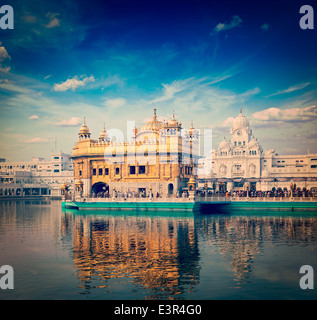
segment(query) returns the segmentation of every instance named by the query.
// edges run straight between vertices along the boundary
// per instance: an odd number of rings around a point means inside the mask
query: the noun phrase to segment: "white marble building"
[[[199,161],[198,174],[198,178],[201,183],[208,180],[208,186],[214,189],[214,191],[224,190],[228,191],[253,189],[264,191],[269,191],[280,188],[290,190],[291,185],[296,185],[297,188],[305,188],[308,190],[317,189],[317,154],[295,155],[279,155],[273,150],[263,150],[259,142],[253,135],[249,122],[240,109],[240,114],[234,119],[230,133],[230,140],[225,138],[219,145],[217,149],[210,150],[210,153]]]
[[[34,195],[49,195],[59,197],[61,194],[61,187],[64,182],[73,185],[74,180],[73,175],[73,164],[69,154],[61,153],[52,153],[50,161],[42,158],[35,157],[30,161],[20,161],[10,162],[3,159],[0,162],[0,196],[11,196]]]

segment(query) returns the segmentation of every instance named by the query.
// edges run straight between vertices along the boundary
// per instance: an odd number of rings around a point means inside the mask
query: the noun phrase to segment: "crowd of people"
[[[304,188],[302,189],[299,188],[295,190],[279,189],[274,189],[270,191],[252,190],[236,190],[231,192],[227,191],[221,191],[213,193],[212,191],[207,191],[207,197],[215,196],[236,197],[283,197],[281,198],[290,197],[317,197],[317,190],[313,189],[314,190],[308,190]],[[206,196],[205,191],[197,191],[197,195],[204,197]]]
[[[299,188],[295,190],[280,189],[276,189],[271,191],[251,190],[246,191],[244,190],[236,190],[231,192],[220,190],[222,191],[213,192],[213,190],[207,190],[207,197],[219,196],[224,197],[280,197],[284,198],[289,197],[317,197],[317,190],[308,190],[304,188],[302,189]],[[132,191],[120,192],[122,191],[113,190],[112,196],[107,190],[96,193],[92,192],[92,197],[95,198],[126,198],[124,199],[133,198],[161,198],[163,197],[188,198],[189,195],[187,190],[185,190],[181,193],[177,191],[175,194],[164,195],[157,192],[153,193],[151,190],[146,192],[145,190],[139,191],[138,192]],[[206,197],[205,190],[196,190],[196,197]]]
[[[133,191],[127,191],[123,192],[115,190],[113,190],[113,194],[111,195],[110,195],[108,190],[104,191],[102,191],[97,193],[93,192],[92,193],[92,197],[95,198],[107,198],[111,197],[118,198],[145,198],[154,197],[158,198],[162,196],[157,192],[156,194],[152,194],[154,193],[150,191],[146,192],[144,190],[142,191],[137,192]]]
[[[145,190],[139,191],[138,192],[132,191],[128,191],[122,192],[117,190],[113,190],[112,196],[107,189],[106,191],[105,191],[101,191],[97,193],[93,192],[91,193],[92,198],[125,198],[125,199],[132,198],[159,198],[166,197],[171,198],[173,197],[178,198],[182,197],[187,199],[189,195],[187,190],[186,190],[181,193],[177,191],[175,194],[171,194],[165,195],[158,192],[154,193],[151,190],[146,192]]]

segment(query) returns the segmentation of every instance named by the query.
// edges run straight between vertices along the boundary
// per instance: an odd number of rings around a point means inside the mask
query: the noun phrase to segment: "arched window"
[[[250,164],[249,168],[249,172],[250,176],[251,176],[255,175],[256,171],[256,166],[254,164]]]
[[[221,177],[226,176],[227,168],[225,165],[221,165],[220,170],[220,176],[223,176]]]

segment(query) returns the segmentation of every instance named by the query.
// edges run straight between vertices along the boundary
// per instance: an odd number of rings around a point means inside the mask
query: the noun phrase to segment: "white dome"
[[[255,138],[253,136],[248,145],[248,148],[258,147],[259,145],[259,144]]]
[[[248,128],[249,126],[249,120],[243,115],[241,111],[240,110],[240,114],[235,118],[233,122],[232,129],[237,129]]]
[[[225,149],[230,149],[230,144],[224,137],[224,140],[219,144],[218,149],[218,150]]]

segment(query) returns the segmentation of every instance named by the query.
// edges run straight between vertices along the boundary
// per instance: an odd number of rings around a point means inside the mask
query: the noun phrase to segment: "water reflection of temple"
[[[72,253],[76,274],[85,293],[89,293],[95,288],[113,288],[114,280],[122,278],[124,285],[130,280],[134,291],[145,290],[149,299],[165,298],[186,298],[186,293],[193,292],[200,290],[198,284],[202,281],[200,267],[209,264],[207,260],[211,259],[215,266],[220,265],[232,274],[232,279],[238,287],[247,282],[252,282],[251,276],[254,271],[254,265],[265,249],[275,248],[281,245],[288,246],[308,246],[313,250],[317,250],[317,219],[312,215],[253,215],[248,214],[230,215],[217,215],[186,217],[169,217],[126,215],[82,215],[65,214],[62,224],[61,233],[63,240],[63,245],[69,247]],[[206,271],[211,275],[216,271],[217,267]]]
[[[179,294],[190,291],[199,281],[199,259],[197,239],[193,218],[178,218],[125,216],[76,216],[74,230],[73,255],[74,264],[77,270],[77,274],[83,288],[96,287],[106,287],[108,279],[124,277],[132,278],[134,283],[150,290],[150,298],[165,297],[175,297]]]
[[[201,231],[196,230],[199,236],[202,233],[209,243],[211,247],[216,247],[218,251],[225,260],[229,261],[230,267],[233,273],[233,279],[239,284],[248,280],[250,276],[257,257],[263,253],[263,248],[269,246],[274,247],[281,243],[285,243],[289,246],[300,243],[310,244],[317,251],[317,225],[316,220],[313,216],[309,217],[305,216],[298,217],[290,216],[264,216],[238,215],[240,216],[213,217],[209,216],[202,219],[197,226]]]

